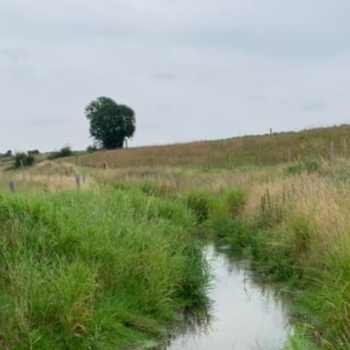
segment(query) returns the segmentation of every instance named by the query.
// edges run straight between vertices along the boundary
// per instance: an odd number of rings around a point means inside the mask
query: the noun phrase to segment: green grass
[[[295,333],[291,339],[291,347],[296,350],[319,349],[336,350],[350,348],[349,316],[350,312],[350,266],[349,233],[347,223],[341,221],[347,218],[349,210],[346,200],[349,186],[338,182],[311,161],[302,163],[301,170],[282,172],[282,176],[266,187],[260,203],[256,203],[255,213],[245,210],[251,192],[243,186],[227,186],[218,191],[199,190],[184,190],[178,194],[179,201],[183,202],[194,215],[203,232],[230,245],[237,253],[239,257],[249,258],[253,269],[264,279],[275,284],[276,289],[286,294],[291,301],[291,318],[296,322]],[[333,226],[323,228],[327,221],[333,222]],[[291,188],[286,187],[285,181],[291,182]],[[336,203],[341,197],[340,204],[337,208]],[[159,196],[156,190],[152,195]]]
[[[137,189],[114,190],[110,187],[102,187],[84,191],[64,191],[56,193],[38,193],[22,195],[0,195],[0,349],[54,349],[120,349],[162,336],[165,326],[169,325],[182,307],[205,301],[205,293],[207,281],[207,270],[200,246],[195,238],[194,217],[181,203],[147,196]]]
[[[313,173],[317,172],[320,168],[320,163],[318,160],[314,159],[309,159],[302,161],[296,162],[288,166],[285,171],[287,176],[291,176],[299,174],[306,172],[310,174]]]
[[[141,342],[162,337],[164,329],[186,305],[205,302],[205,289],[208,273],[197,238],[200,233],[226,242],[238,253],[251,261],[252,267],[266,280],[275,283],[277,289],[291,298],[291,316],[297,325],[292,340],[293,349],[350,349],[350,262],[350,203],[348,194],[350,190],[349,162],[346,152],[347,126],[293,133],[236,139],[193,145],[194,149],[179,146],[145,149],[116,151],[123,159],[114,158],[115,152],[107,152],[120,167],[134,165],[140,156],[146,165],[158,150],[160,162],[179,164],[186,167],[151,167],[108,170],[88,169],[93,179],[91,187],[82,191],[66,191],[55,193],[32,193],[30,184],[19,183],[18,195],[0,196],[0,287],[3,297],[0,301],[0,347],[11,349],[123,349]],[[235,159],[244,166],[232,168],[225,167],[227,156],[233,149],[242,151]],[[330,142],[335,139],[335,150],[341,150],[343,157],[335,157],[332,164],[327,158]],[[285,150],[292,146],[302,151],[294,162],[287,162]],[[264,158],[269,166],[257,165],[255,154],[261,147],[269,158]],[[171,158],[167,151],[179,147],[177,156]],[[58,166],[67,166],[63,163],[47,163],[45,167]],[[101,152],[93,155],[102,164]],[[196,151],[204,156],[197,160]],[[207,159],[215,166],[208,167]],[[47,192],[51,187],[42,185]]]
[[[295,333],[291,340],[292,349],[323,349],[334,350],[350,348],[350,324],[348,316],[350,312],[350,267],[349,232],[345,232],[335,242],[331,236],[329,244],[320,241],[322,227],[318,227],[318,214],[316,210],[301,212],[285,212],[287,204],[283,205],[275,196],[267,194],[267,199],[265,195],[265,204],[261,209],[259,215],[252,217],[241,209],[232,216],[226,205],[226,215],[217,216],[215,212],[209,212],[205,219],[201,221],[203,228],[213,236],[225,241],[240,255],[250,259],[252,268],[262,277],[276,284],[276,288],[287,294],[292,301],[290,314],[299,325],[295,329]],[[231,188],[229,198],[220,193],[219,197],[222,201],[230,203],[230,198],[240,198],[234,202],[240,204],[234,207],[242,208],[244,202],[244,196],[239,188],[235,193]],[[302,203],[292,203],[297,209]],[[336,226],[332,235],[336,234]]]

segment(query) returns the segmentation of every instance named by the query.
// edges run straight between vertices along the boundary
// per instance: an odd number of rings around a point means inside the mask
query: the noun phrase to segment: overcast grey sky
[[[289,130],[349,122],[350,68],[350,0],[86,0],[0,0],[0,152],[8,149],[23,150],[38,148],[42,150],[57,149],[68,143],[76,149],[82,149],[92,143],[84,113],[85,106],[93,99],[104,95],[131,106],[137,112],[137,129],[132,146],[230,137],[243,134],[266,133],[271,126],[274,130]]]

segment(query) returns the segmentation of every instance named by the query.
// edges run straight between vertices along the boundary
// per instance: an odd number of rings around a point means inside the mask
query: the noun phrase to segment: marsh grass
[[[330,349],[348,348],[350,336],[348,315],[350,298],[349,287],[350,274],[349,263],[350,259],[349,240],[350,227],[347,219],[350,209],[348,195],[350,188],[348,184],[335,183],[331,179],[322,177],[318,175],[305,173],[282,181],[278,181],[267,186],[260,205],[257,201],[255,209],[244,214],[249,226],[243,230],[246,235],[245,239],[239,238],[237,245],[245,242],[256,269],[271,279],[288,284],[292,290],[299,290],[293,298],[298,311],[305,323],[310,325],[311,332],[319,347]],[[253,197],[255,192],[262,193],[258,186],[250,192]],[[240,230],[233,234],[240,237]]]
[[[161,336],[165,325],[174,318],[178,309],[192,303],[204,302],[207,279],[207,271],[201,249],[194,236],[193,217],[182,204],[147,196],[137,189],[117,190],[102,186],[85,191],[72,190],[53,193],[39,192],[31,195],[0,195],[0,346],[6,349],[120,349],[140,341]]]
[[[112,170],[108,180],[117,179],[130,186],[139,186],[148,181],[172,189],[171,192],[154,190],[146,192],[153,198],[163,197],[174,201],[174,192],[178,202],[183,202],[193,214],[201,230],[226,242],[238,252],[250,258],[253,268],[268,280],[276,283],[291,296],[292,301],[291,314],[300,326],[296,327],[291,345],[296,349],[326,349],[331,350],[348,349],[350,345],[350,323],[348,318],[350,301],[350,223],[348,219],[350,212],[350,177],[346,171],[350,162],[345,158],[336,158],[332,164],[327,161],[305,161],[298,163],[296,169],[290,170],[295,164],[283,165],[276,167],[253,167],[236,170],[175,169],[163,168],[131,170],[131,169]]]

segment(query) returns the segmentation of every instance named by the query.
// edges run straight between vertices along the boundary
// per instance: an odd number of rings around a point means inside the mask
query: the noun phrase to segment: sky
[[[130,146],[135,146],[226,138],[248,134],[268,133],[271,127],[274,131],[296,130],[350,122],[349,106],[350,84],[350,0],[344,0],[144,0],[0,0],[0,153],[10,149],[17,151],[36,149],[43,151],[56,150],[69,143],[74,149],[84,149],[93,142],[89,135],[89,126],[84,114],[85,106],[98,97],[106,96],[135,109],[138,128]]]

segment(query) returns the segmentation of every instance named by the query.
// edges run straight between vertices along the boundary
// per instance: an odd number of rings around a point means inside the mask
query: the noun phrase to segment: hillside
[[[346,155],[350,146],[350,124],[331,127],[305,130],[300,132],[290,132],[268,135],[239,137],[225,140],[197,142],[159,146],[142,147],[119,150],[97,152],[79,157],[79,165],[101,167],[107,161],[109,168],[117,168],[147,166],[192,166],[229,168],[242,165],[273,165],[304,158],[319,157],[326,159],[330,158],[332,147],[334,155],[339,156]],[[76,157],[69,160],[76,162]]]
[[[189,312],[194,305],[205,313],[194,317],[202,331],[202,319],[209,321],[211,329],[218,329],[218,336],[222,338],[222,329],[211,322],[217,318],[215,313],[211,318],[211,305],[235,305],[239,285],[226,283],[231,300],[218,296],[208,303],[207,286],[223,274],[211,270],[204,260],[207,242],[222,244],[226,253],[233,252],[223,260],[231,272],[237,257],[248,262],[249,275],[259,276],[264,285],[261,291],[265,296],[267,282],[273,293],[288,301],[285,307],[286,318],[293,328],[290,341],[283,349],[333,350],[350,349],[349,317],[350,311],[350,223],[348,219],[350,212],[350,159],[347,148],[350,136],[350,124],[293,133],[243,137],[224,140],[99,152],[54,160],[39,161],[34,166],[16,170],[11,167],[11,158],[0,161],[0,239],[0,254],[4,266],[0,280],[4,298],[0,298],[0,318],[4,321],[0,329],[0,344],[11,344],[5,348],[30,349],[32,334],[36,334],[35,349],[135,349],[166,342],[174,324],[186,318],[182,313],[184,305]],[[253,312],[240,305],[231,315],[247,313],[255,320],[258,308]],[[230,325],[229,341],[239,338]],[[251,326],[253,334],[262,334],[260,325],[257,333]],[[196,329],[197,324],[191,323],[187,329]],[[102,170],[107,160],[110,170]],[[286,163],[301,158],[305,158],[295,163]],[[8,185],[15,182],[15,191]],[[167,350],[178,349],[164,346]]]

